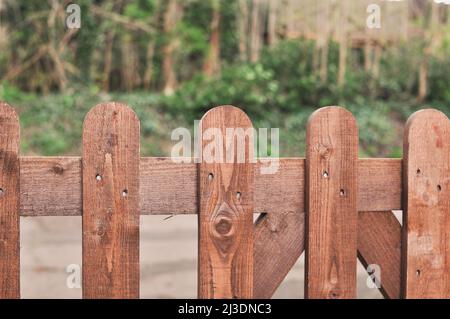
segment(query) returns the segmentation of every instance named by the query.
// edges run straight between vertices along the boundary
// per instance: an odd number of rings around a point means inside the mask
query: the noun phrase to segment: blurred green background
[[[214,105],[230,104],[243,108],[252,119],[255,127],[280,127],[280,156],[304,156],[306,120],[318,106],[341,105],[351,110],[357,119],[360,130],[360,155],[375,157],[401,157],[403,125],[409,115],[417,109],[432,107],[450,114],[450,5],[430,0],[395,1],[333,0],[190,0],[46,1],[0,0],[0,98],[15,107],[21,115],[21,152],[25,155],[79,155],[83,118],[90,108],[99,102],[114,100],[126,103],[135,110],[141,121],[141,152],[143,156],[168,156],[173,143],[170,139],[172,130],[181,126],[193,129],[193,121]],[[81,29],[69,29],[65,23],[70,13],[65,11],[71,2],[81,7]],[[379,18],[380,28],[369,28]],[[368,11],[369,4],[377,4],[375,11]]]

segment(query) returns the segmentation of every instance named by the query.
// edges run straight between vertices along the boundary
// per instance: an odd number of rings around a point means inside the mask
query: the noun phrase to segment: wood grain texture
[[[444,114],[436,110],[423,110],[415,113],[410,117],[405,127],[404,142],[404,192],[405,208],[403,218],[403,244],[403,296],[407,298],[450,298],[450,155],[450,122]]]
[[[305,215],[288,211],[287,213],[261,215],[255,223],[254,264],[254,298],[267,299],[272,297],[276,290],[304,251],[304,238],[305,234],[304,219]],[[370,264],[378,264],[381,269],[381,292],[385,298],[396,299],[400,298],[401,232],[401,226],[392,212],[359,212],[358,217],[358,258],[366,268]]]
[[[355,120],[350,112],[340,107],[326,107],[318,110],[312,114],[308,122],[307,129],[306,165],[307,235],[305,274],[305,298],[356,298],[357,227],[357,195],[358,151],[358,131]]]
[[[83,270],[83,298],[139,298],[139,161],[140,157],[139,138],[139,120],[131,109],[124,105],[116,103],[97,104],[87,115],[84,123],[83,134]]]
[[[245,142],[239,146],[238,139],[233,137],[231,144],[226,141],[227,128],[241,128],[245,130],[252,127],[252,123],[244,112],[237,108],[230,106],[221,106],[208,111],[201,120],[200,129],[202,140],[202,161],[199,165],[199,253],[198,294],[199,298],[252,298],[253,290],[253,166],[251,162],[253,153],[253,137],[245,137]],[[230,150],[234,150],[234,156],[230,157],[231,161],[224,163],[226,156]],[[244,156],[242,163],[237,155],[240,151]],[[213,132],[213,136],[208,137],[208,132]]]
[[[21,187],[20,198],[20,210],[22,216],[81,216],[82,208],[82,178],[81,157],[21,157],[20,162],[21,167],[20,182]]]
[[[0,205],[0,299],[20,298],[20,244],[19,207],[20,191],[19,180],[20,176],[19,159],[19,151],[20,131],[18,119],[14,110],[7,104],[0,102]]]
[[[20,157],[21,172],[20,176],[21,188],[21,216],[80,216],[82,208],[81,179],[81,159],[77,157]],[[197,169],[195,164],[183,163],[175,163],[169,158],[151,157],[142,157],[140,163],[140,212],[145,215],[162,214],[196,214],[198,205],[197,186]],[[260,164],[256,162],[254,172],[254,213],[284,214],[286,212],[304,212],[304,158],[281,158],[278,173],[265,175],[260,173]],[[358,211],[384,211],[401,209],[401,159],[360,159],[358,167]],[[179,183],[172,183],[175,179]]]
[[[366,268],[371,264],[375,264],[380,266],[381,274],[380,280],[381,284],[380,290],[385,298],[396,299],[400,298],[401,286],[401,225],[392,212],[388,211],[386,212],[360,212],[358,215],[358,254],[359,259]]]
[[[379,158],[372,158],[370,159],[360,159],[358,165],[358,186],[357,203],[358,211],[380,211],[401,210],[402,178],[401,159]]]
[[[254,298],[261,299],[266,299],[271,298],[288,273],[294,265],[304,250],[304,231],[305,216],[303,212],[283,212],[278,214],[264,214],[259,217],[256,222],[254,227]]]

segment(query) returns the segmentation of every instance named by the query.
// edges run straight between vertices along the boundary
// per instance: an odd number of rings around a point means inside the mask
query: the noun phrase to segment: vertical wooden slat
[[[19,180],[19,147],[20,131],[18,119],[14,110],[7,104],[0,102],[0,299],[9,298],[20,298],[20,269],[19,202],[20,191]]]
[[[87,115],[84,123],[83,134],[83,244],[83,298],[139,298],[139,173],[140,145],[139,120],[131,109],[124,105],[116,103],[97,104]]]
[[[201,162],[199,166],[199,253],[198,294],[199,298],[252,298],[253,290],[253,165],[250,161],[253,155],[253,140],[250,136],[245,137],[245,142],[240,148],[236,138],[228,140],[235,142],[227,147],[227,129],[239,128],[243,130],[252,129],[252,123],[245,113],[239,109],[231,106],[221,106],[213,109],[206,113],[202,119],[200,126],[202,151]],[[226,150],[235,152],[230,161],[223,163],[228,159]],[[238,152],[244,152],[244,160],[239,160]],[[210,154],[216,155],[215,159],[210,158]]]
[[[403,295],[407,298],[450,298],[450,123],[444,114],[436,110],[423,110],[415,113],[411,116],[406,125],[404,139],[404,189],[403,266]]]
[[[305,282],[305,297],[310,298],[356,298],[357,227],[357,193],[358,133],[356,123],[351,113],[341,107],[326,107],[318,110],[311,115],[307,127],[306,174],[307,223],[306,269]]]

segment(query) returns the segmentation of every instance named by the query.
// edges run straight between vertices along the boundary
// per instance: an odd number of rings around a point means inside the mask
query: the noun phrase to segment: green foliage
[[[401,142],[398,138],[404,121],[413,111],[427,106],[418,104],[415,100],[417,81],[417,74],[412,71],[420,56],[406,53],[413,49],[407,46],[389,50],[380,65],[380,76],[377,80],[370,74],[366,73],[358,63],[349,64],[345,86],[341,87],[336,86],[338,55],[338,46],[331,42],[329,55],[328,82],[322,83],[317,73],[313,68],[314,43],[309,41],[283,41],[276,48],[264,52],[259,62],[234,65],[224,68],[220,76],[215,78],[208,78],[197,76],[182,85],[174,95],[161,99],[161,105],[173,114],[188,120],[198,119],[210,108],[219,104],[231,104],[242,108],[250,115],[257,127],[280,127],[282,154],[292,156],[304,152],[304,131],[309,114],[318,107],[329,105],[342,105],[351,110],[357,119],[360,127],[361,156],[400,156]],[[432,58],[430,64],[430,102],[448,114],[450,93],[449,86],[450,63],[444,58]],[[360,52],[352,52],[355,61]]]
[[[125,6],[124,13],[127,17],[132,18],[137,20],[141,20],[145,21],[145,20],[149,19],[154,12],[156,5],[155,0],[140,0],[129,3]]]

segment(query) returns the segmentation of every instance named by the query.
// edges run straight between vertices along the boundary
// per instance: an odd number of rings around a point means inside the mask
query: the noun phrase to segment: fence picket
[[[0,299],[5,299],[20,298],[20,249],[19,204],[20,192],[19,177],[20,173],[19,156],[19,151],[20,131],[18,119],[14,109],[5,103],[0,103]]]
[[[444,114],[436,110],[423,110],[415,113],[410,117],[405,127],[404,144],[404,179],[403,252],[403,295],[407,298],[450,298],[450,171],[450,122]]]
[[[83,130],[83,155],[82,159],[83,197],[83,298],[139,298],[139,173],[140,145],[139,120],[131,109],[124,105],[116,103],[106,103],[98,105],[91,110],[86,117]]]
[[[307,129],[306,171],[307,192],[306,196],[307,206],[307,234],[305,278],[305,298],[356,298],[357,227],[357,195],[358,131],[355,120],[350,112],[340,107],[326,107],[318,110],[312,114],[308,122]]]
[[[252,298],[253,290],[253,165],[250,161],[253,153],[253,140],[250,136],[245,138],[245,162],[237,162],[237,153],[242,151],[234,137],[232,150],[234,151],[233,162],[223,163],[227,156],[227,145],[226,140],[227,128],[241,128],[245,130],[252,128],[252,123],[245,113],[239,109],[231,106],[221,106],[208,111],[203,117],[200,125],[202,152],[201,157],[202,161],[199,166],[199,256],[198,293],[199,298]],[[205,156],[208,147],[211,151],[211,146],[214,150],[213,155],[220,156],[213,161]],[[211,141],[207,139],[212,138],[211,131],[215,137]],[[218,163],[221,158],[222,162]]]

